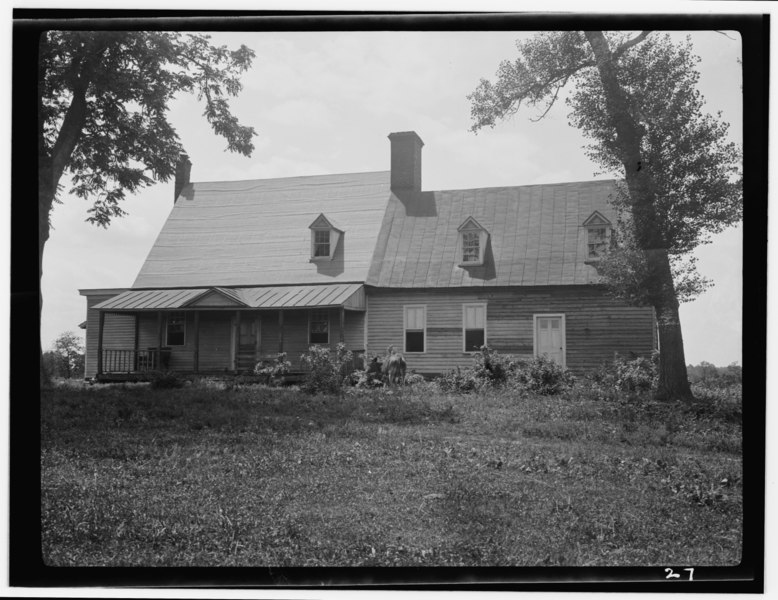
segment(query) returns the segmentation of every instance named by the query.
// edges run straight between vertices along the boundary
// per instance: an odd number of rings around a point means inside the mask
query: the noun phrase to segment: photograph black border
[[[762,593],[764,585],[764,540],[767,260],[767,191],[769,52],[770,15],[755,14],[614,15],[506,13],[449,13],[237,11],[17,9],[13,10],[12,109],[10,392],[9,581],[12,587],[75,587],[246,588],[374,590],[706,592]],[[33,199],[37,168],[36,123],[37,51],[39,34],[49,29],[120,29],[212,31],[294,31],[403,30],[424,31],[608,29],[709,30],[739,31],[743,41],[744,244],[743,267],[743,331],[749,331],[748,344],[743,343],[743,483],[744,505],[742,562],[737,566],[667,565],[645,567],[323,568],[198,568],[46,567],[41,555],[40,418],[38,379],[40,340],[30,329],[40,330],[40,283],[34,267],[37,255],[37,204]],[[682,574],[685,567],[694,567],[694,581],[665,580],[666,566]]]

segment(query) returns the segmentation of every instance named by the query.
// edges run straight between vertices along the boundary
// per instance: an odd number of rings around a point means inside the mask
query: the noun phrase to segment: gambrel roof
[[[597,283],[598,277],[594,267],[585,264],[587,254],[585,220],[595,211],[615,222],[615,211],[609,203],[609,196],[615,192],[615,181],[610,180],[512,187],[426,192],[390,197],[367,282],[376,287],[426,288],[477,286],[534,286]],[[456,251],[459,228],[469,217],[490,234],[483,265],[469,268],[461,266],[461,258]]]
[[[266,285],[325,284],[362,281],[366,279],[382,220],[390,194],[388,172],[361,173],[228,182],[193,183],[184,187],[135,281],[132,288],[234,287]],[[331,261],[324,263],[310,263],[310,225],[322,213],[346,234]]]
[[[593,266],[585,264],[587,253],[586,226],[592,216],[615,223],[616,215],[608,200],[615,190],[614,180],[524,186],[423,192],[392,193],[389,172],[366,173],[248,181],[190,184],[184,188],[135,282],[133,290],[196,289],[203,293],[212,289],[253,288],[264,286],[323,285],[358,283],[379,287],[410,288],[573,285],[596,283],[599,279]],[[331,261],[311,261],[310,226],[326,222],[344,233]],[[457,249],[461,226],[474,223],[487,232],[482,265],[464,265]],[[235,299],[236,303],[246,299],[242,290]]]

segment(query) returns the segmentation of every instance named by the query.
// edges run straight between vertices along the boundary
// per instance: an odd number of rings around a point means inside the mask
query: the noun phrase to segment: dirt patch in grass
[[[739,422],[709,407],[687,408],[679,416],[667,406],[599,401],[583,396],[543,397],[492,392],[464,396],[435,393],[383,392],[335,397],[256,387],[226,391],[192,387],[182,389],[114,388],[45,391],[42,400],[42,467],[43,555],[48,565],[425,566],[482,565],[734,565],[740,560],[742,532],[742,468]]]

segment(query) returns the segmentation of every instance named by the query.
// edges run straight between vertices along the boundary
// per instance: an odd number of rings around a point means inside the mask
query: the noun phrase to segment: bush
[[[274,359],[261,361],[255,366],[254,373],[257,375],[265,378],[265,384],[269,384],[277,385],[283,381],[283,377],[288,374],[291,368],[291,362],[286,360],[287,356],[286,352],[279,352]]]
[[[150,381],[152,389],[174,389],[183,387],[185,382],[172,372],[155,372],[151,374]]]
[[[504,384],[516,368],[516,363],[510,355],[502,355],[485,345],[480,347],[480,351],[473,356],[473,377],[482,385],[487,385],[498,386]]]
[[[457,392],[469,392],[474,390],[478,387],[478,383],[471,368],[463,370],[459,367],[455,369],[434,380],[441,391],[446,393]]]
[[[631,360],[626,360],[618,355],[614,360],[614,384],[620,390],[630,392],[647,392],[656,387],[658,372],[658,352],[656,352],[649,358],[639,356]]]
[[[575,383],[575,379],[571,372],[551,359],[544,356],[540,356],[532,359],[518,362],[515,367],[515,372],[512,378],[513,385],[543,395],[552,395],[557,394],[569,388]]]
[[[340,393],[353,361],[353,354],[345,348],[345,344],[339,342],[333,355],[329,347],[323,346],[310,346],[308,352],[301,357],[302,362],[309,370],[305,378],[302,388],[309,393]]]

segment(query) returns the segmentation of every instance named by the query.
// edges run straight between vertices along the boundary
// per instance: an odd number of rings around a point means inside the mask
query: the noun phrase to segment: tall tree
[[[621,211],[619,243],[597,267],[612,292],[634,303],[653,306],[657,316],[660,345],[660,378],[656,396],[666,400],[692,398],[686,371],[678,301],[691,299],[708,284],[695,272],[693,260],[683,260],[692,249],[742,218],[742,184],[739,147],[727,140],[728,125],[703,112],[704,100],[696,87],[699,77],[690,41],[675,45],[669,37],[645,31],[632,36],[620,32],[545,32],[517,44],[519,58],[501,63],[495,84],[484,79],[470,96],[474,132],[516,112],[522,103],[542,107],[542,119],[569,84],[570,122],[592,141],[587,154],[606,171],[622,175],[623,183],[612,201]]]
[[[176,163],[184,149],[168,117],[170,101],[181,92],[196,94],[205,106],[203,115],[216,133],[226,139],[228,150],[249,156],[253,149],[254,128],[240,124],[229,108],[228,96],[237,96],[241,89],[240,75],[251,67],[255,52],[243,45],[236,50],[212,45],[208,35],[170,32],[114,31],[51,31],[41,37],[39,49],[38,80],[39,238],[39,277],[42,277],[44,248],[50,234],[50,214],[62,188],[60,181],[64,175],[70,175],[72,194],[93,201],[86,220],[106,228],[113,218],[125,215],[120,205],[125,196],[157,181],[167,182],[175,172]]]
[[[67,379],[84,376],[84,346],[80,337],[74,333],[69,331],[59,335],[52,345],[52,354],[55,359],[56,373],[52,373]]]

